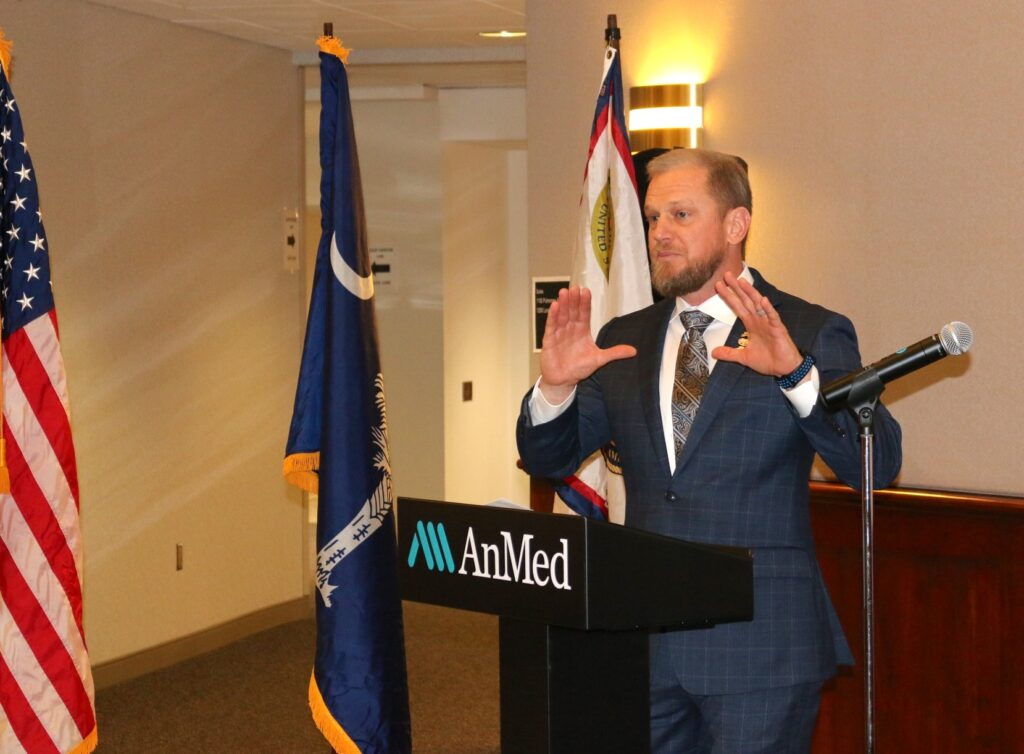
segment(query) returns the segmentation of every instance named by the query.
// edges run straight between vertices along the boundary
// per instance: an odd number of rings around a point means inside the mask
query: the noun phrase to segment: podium
[[[562,754],[620,752],[639,754],[649,751],[649,635],[654,630],[695,628],[753,618],[752,561],[748,551],[693,543],[581,517],[539,513],[528,510],[450,503],[399,497],[397,506],[399,575],[403,599],[499,615],[501,743],[503,754]]]

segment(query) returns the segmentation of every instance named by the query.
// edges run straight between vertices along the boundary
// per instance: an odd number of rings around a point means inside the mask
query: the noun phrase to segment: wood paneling
[[[879,491],[875,497],[875,743],[880,754],[1003,754],[1024,753],[1024,499],[907,489]],[[861,506],[859,493],[839,484],[811,483],[811,511],[821,568],[858,664],[845,669],[826,687],[814,743],[814,754],[856,754],[864,751],[863,644]],[[531,504],[535,510],[551,510],[551,489],[543,480],[533,479]]]
[[[999,753],[1024,751],[1024,639],[1024,609],[1021,598],[1024,588],[1024,500],[908,490],[877,492],[875,502],[875,641],[876,751],[906,754],[944,752]],[[858,493],[838,485],[813,483],[812,516],[822,569],[859,665],[843,669],[823,697],[814,750],[817,754],[844,754],[864,751],[863,651],[861,551],[861,507]]]

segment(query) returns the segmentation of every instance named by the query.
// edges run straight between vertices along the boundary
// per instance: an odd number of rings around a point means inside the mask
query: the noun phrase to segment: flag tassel
[[[10,483],[10,477],[8,468],[6,464],[6,454],[5,441],[0,438],[0,494],[9,493],[11,488]],[[0,397],[0,405],[2,405],[2,397]]]
[[[315,674],[311,674],[309,689],[309,703],[312,713],[313,721],[337,754],[362,754],[357,746],[333,717],[323,700],[316,682]]]
[[[294,453],[289,455],[284,459],[283,472],[285,479],[290,483],[309,493],[318,494],[319,478],[318,472],[320,465],[320,452],[311,452],[309,453]]]
[[[333,55],[347,65],[348,56],[351,50],[343,47],[340,40],[332,34],[332,24],[324,24],[324,36],[319,37],[317,40],[318,49],[322,52]]]
[[[91,754],[96,750],[98,743],[98,730],[95,726],[90,734],[78,745],[67,754]]]
[[[9,81],[11,77],[11,52],[13,44],[12,41],[6,38],[2,29],[0,29],[0,64]]]

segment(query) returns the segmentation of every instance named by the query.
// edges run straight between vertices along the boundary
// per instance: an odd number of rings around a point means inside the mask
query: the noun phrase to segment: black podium
[[[514,509],[398,498],[399,577],[403,599],[499,615],[501,741],[503,754],[563,754],[615,752],[638,754],[649,751],[648,638],[652,630],[690,628],[751,619],[753,611],[752,561],[747,551],[697,544],[584,518]]]

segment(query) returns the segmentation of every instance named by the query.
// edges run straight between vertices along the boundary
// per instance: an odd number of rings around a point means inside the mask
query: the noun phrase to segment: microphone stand
[[[873,529],[874,499],[873,481],[874,475],[873,449],[874,441],[874,420],[879,398],[885,387],[875,369],[868,369],[853,382],[846,403],[858,420],[861,449],[862,535],[862,574],[865,683],[864,692],[865,720],[865,754],[874,754],[874,632],[873,557],[874,535]]]

